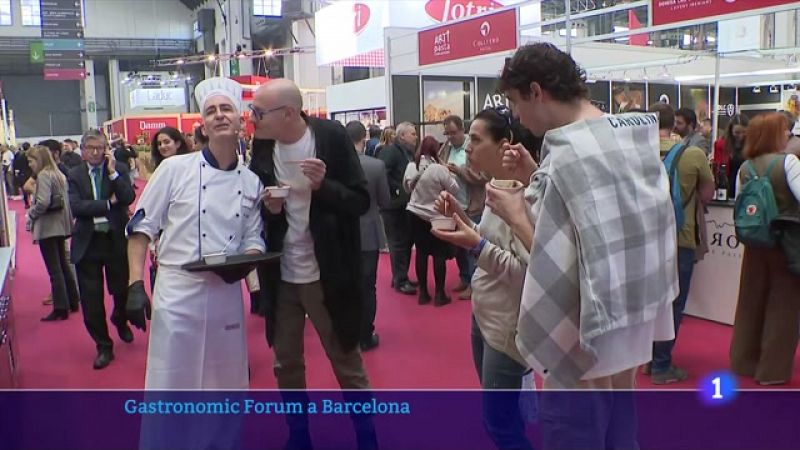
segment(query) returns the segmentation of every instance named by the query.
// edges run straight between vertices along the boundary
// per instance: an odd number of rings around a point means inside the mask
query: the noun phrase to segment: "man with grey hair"
[[[98,354],[92,366],[96,369],[103,369],[114,359],[113,342],[109,336],[104,303],[103,275],[105,271],[106,285],[115,302],[110,321],[116,326],[121,340],[127,343],[133,342],[133,335],[127,324],[126,312],[128,275],[125,227],[128,217],[128,207],[135,200],[135,194],[128,180],[128,167],[123,163],[117,162],[111,154],[106,138],[98,129],[85,132],[81,140],[83,164],[74,167],[68,171],[70,207],[76,223],[71,239],[71,262],[75,265],[85,326],[96,345]]]
[[[414,160],[416,150],[418,142],[416,128],[409,122],[402,122],[396,126],[397,135],[394,142],[388,145],[380,152],[379,158],[385,163],[391,198],[390,205],[381,212],[389,244],[392,273],[392,288],[401,293],[408,295],[413,295],[417,292],[415,284],[409,280],[408,273],[410,263],[412,242],[410,226],[410,213],[405,209],[411,197],[403,187],[403,179],[407,165]]]
[[[237,156],[238,133],[243,124],[241,113],[241,84],[226,78],[209,78],[196,85],[195,95],[201,108],[202,128],[209,141],[202,151],[172,157],[163,161],[143,192],[128,226],[130,275],[128,315],[132,324],[144,331],[150,314],[150,303],[144,288],[143,269],[149,243],[159,236],[158,254],[159,266],[154,292],[154,306],[145,380],[145,389],[246,389],[249,385],[248,364],[241,281],[251,269],[216,270],[211,272],[189,272],[183,267],[213,254],[239,255],[264,253],[265,249],[259,212],[262,186],[257,177],[244,166]]]

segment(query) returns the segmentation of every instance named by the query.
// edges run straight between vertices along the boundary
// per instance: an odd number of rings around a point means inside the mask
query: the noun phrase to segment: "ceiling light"
[[[795,68],[773,69],[769,69],[746,72],[741,72],[721,74],[720,78],[733,78],[749,76],[765,76],[794,73],[800,73],[800,67],[793,67]],[[675,77],[676,81],[682,82],[691,81],[695,81],[707,79],[713,79],[715,75],[697,75],[681,76]]]
[[[207,60],[212,62],[215,61],[216,57],[215,55],[211,54],[212,55],[208,55]]]
[[[770,86],[770,93],[775,94],[779,92],[779,90],[778,86],[774,85]]]
[[[623,78],[625,82],[630,82],[631,80],[630,76],[626,73],[628,72],[624,72],[623,74]]]
[[[181,65],[185,63],[186,62],[182,59],[178,59],[176,62],[177,65]]]
[[[759,94],[761,93],[761,89],[760,86],[754,86],[752,90],[753,93],[755,94]]]

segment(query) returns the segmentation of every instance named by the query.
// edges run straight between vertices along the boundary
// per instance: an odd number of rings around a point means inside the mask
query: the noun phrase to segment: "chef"
[[[248,272],[235,271],[226,273],[184,271],[182,265],[200,260],[205,256],[222,252],[228,255],[261,253],[265,252],[259,208],[262,186],[257,176],[242,164],[237,156],[238,134],[243,124],[241,116],[241,86],[235,81],[224,78],[209,78],[195,87],[195,96],[202,113],[202,132],[209,138],[208,145],[199,152],[175,156],[164,161],[146,186],[128,227],[130,279],[128,311],[129,320],[135,327],[146,330],[145,317],[150,318],[150,303],[144,290],[143,271],[148,245],[162,231],[159,243],[159,272],[153,292],[152,320],[144,389],[248,389],[248,366],[241,282]]]

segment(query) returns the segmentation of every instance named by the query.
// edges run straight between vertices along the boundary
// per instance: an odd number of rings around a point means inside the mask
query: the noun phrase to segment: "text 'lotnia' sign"
[[[516,49],[517,45],[517,12],[512,9],[422,31],[418,33],[419,57],[419,65],[425,65]]]

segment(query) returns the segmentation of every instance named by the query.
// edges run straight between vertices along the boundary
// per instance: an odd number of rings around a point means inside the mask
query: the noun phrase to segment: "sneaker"
[[[688,375],[686,371],[675,366],[671,366],[668,370],[663,372],[657,373],[651,373],[651,379],[652,383],[656,385],[661,385],[670,384],[682,381],[687,379]]]

